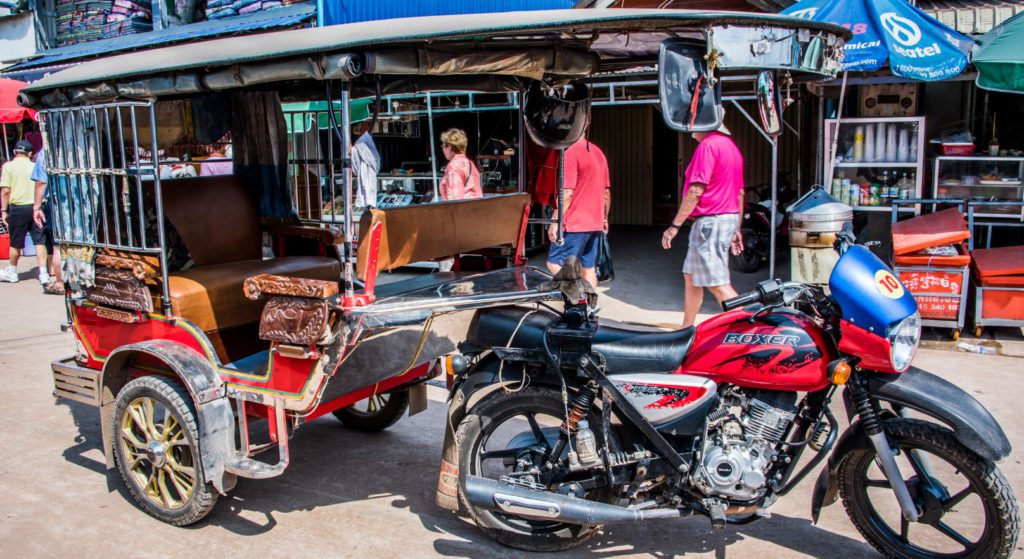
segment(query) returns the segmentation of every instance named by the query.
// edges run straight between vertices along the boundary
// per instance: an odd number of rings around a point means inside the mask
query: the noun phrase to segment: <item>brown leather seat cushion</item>
[[[338,281],[340,276],[340,263],[336,258],[300,256],[269,259],[248,260],[203,266],[184,271],[172,273],[169,278],[169,287],[174,313],[190,321],[205,332],[224,329],[258,321],[265,301],[253,301],[246,298],[243,292],[243,284],[246,278],[261,274],[271,274],[334,281]]]

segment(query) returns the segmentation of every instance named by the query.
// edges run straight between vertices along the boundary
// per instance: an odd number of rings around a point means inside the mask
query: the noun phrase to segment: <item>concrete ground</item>
[[[74,402],[54,402],[48,363],[73,353],[73,338],[57,330],[65,315],[60,297],[43,296],[28,263],[23,263],[21,284],[0,284],[0,402],[0,493],[0,556],[12,558],[47,557],[370,557],[535,557],[494,544],[464,516],[437,509],[433,501],[445,414],[443,389],[429,387],[430,408],[424,413],[401,421],[386,432],[369,435],[347,430],[331,417],[319,418],[297,431],[292,443],[292,464],[283,476],[265,481],[242,480],[205,521],[189,528],[174,528],[148,517],[131,502],[116,471],[104,470],[96,410]],[[773,506],[771,519],[712,533],[706,519],[694,518],[609,527],[580,548],[558,555],[565,558],[770,557],[878,557],[877,553],[863,541],[839,505],[825,509],[818,525],[809,523],[811,484],[811,479]],[[678,274],[683,251],[638,250],[657,243],[660,231],[636,230],[613,236],[618,278],[602,290],[603,316],[642,323],[676,323],[681,320],[682,292]],[[1011,357],[921,349],[915,363],[958,384],[986,405],[1018,447],[1024,438],[1024,412],[1016,399],[1024,361]],[[1024,496],[1024,467],[1019,449],[1000,465],[1018,495]],[[703,308],[709,314],[716,311],[710,297]],[[737,278],[737,284],[750,284],[752,278]],[[1015,555],[1024,557],[1020,543]]]

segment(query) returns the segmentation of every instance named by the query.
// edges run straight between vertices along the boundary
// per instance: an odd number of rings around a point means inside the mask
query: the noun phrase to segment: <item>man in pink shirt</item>
[[[595,269],[600,236],[607,231],[610,206],[610,177],[607,159],[599,147],[584,137],[565,150],[564,177],[564,244],[560,246],[554,243],[557,239],[557,224],[549,226],[549,237],[552,242],[547,259],[547,267],[552,274],[556,274],[569,256],[575,256],[579,259],[585,279],[596,288],[597,278]],[[561,208],[556,208],[553,218],[557,219]]]
[[[729,270],[729,250],[738,255],[744,249],[740,231],[741,211],[744,195],[743,158],[724,124],[716,131],[694,133],[693,136],[699,143],[686,169],[681,204],[672,223],[662,236],[663,249],[669,249],[682,224],[690,217],[694,218],[689,236],[689,245],[683,269],[685,284],[684,316],[683,327],[693,326],[703,301],[705,286],[719,302],[738,295],[731,285]]]

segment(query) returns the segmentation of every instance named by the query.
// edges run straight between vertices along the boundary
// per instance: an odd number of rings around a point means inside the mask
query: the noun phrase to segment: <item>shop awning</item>
[[[8,68],[4,71],[18,71],[130,51],[178,43],[264,30],[291,28],[312,20],[315,15],[315,3],[304,3],[240,16],[171,27],[157,31],[81,43],[44,51],[38,57]]]
[[[893,74],[914,79],[929,81],[948,79],[959,74],[965,69],[973,42],[970,38],[950,28],[903,0],[803,0],[784,10],[782,14],[815,21],[836,23],[850,30],[854,37],[844,46],[845,60],[842,69],[850,71],[871,71],[883,67],[887,60]]]
[[[25,119],[38,120],[37,114],[35,110],[27,109],[20,106],[16,100],[17,96],[21,89],[27,86],[27,83],[14,80],[0,78],[0,123],[6,124],[11,123],[18,123]]]
[[[289,133],[300,132],[307,132],[312,129],[315,116],[318,129],[325,130],[329,128],[329,118],[326,101],[310,102],[283,103],[282,107]],[[371,116],[369,107],[372,103],[373,99],[358,99],[350,102],[350,114],[352,123],[368,120]],[[340,123],[341,116],[338,111],[339,103],[334,102],[335,110]]]
[[[978,39],[973,54],[973,62],[978,71],[977,85],[981,88],[998,91],[1024,93],[1024,30],[1024,11],[993,29]]]

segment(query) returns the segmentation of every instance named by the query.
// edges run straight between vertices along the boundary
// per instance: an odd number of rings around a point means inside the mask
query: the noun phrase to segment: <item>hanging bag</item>
[[[599,281],[613,281],[615,276],[612,258],[607,233],[601,233],[598,248],[598,252],[596,266],[596,274]]]

